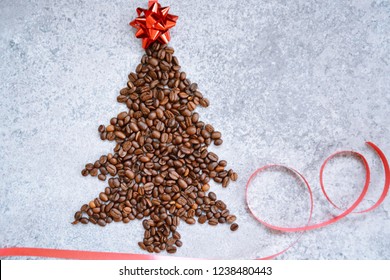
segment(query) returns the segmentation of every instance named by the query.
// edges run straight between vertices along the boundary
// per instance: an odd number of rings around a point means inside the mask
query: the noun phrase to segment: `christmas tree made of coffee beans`
[[[100,125],[98,129],[102,140],[116,141],[114,152],[103,156],[93,163],[88,163],[82,171],[83,176],[96,176],[104,182],[109,176],[108,185],[98,197],[83,206],[74,216],[75,220],[72,224],[86,224],[90,223],[105,226],[114,221],[127,223],[136,219],[141,220],[145,231],[143,241],[138,243],[141,248],[150,252],[158,253],[165,249],[168,253],[175,253],[178,247],[182,246],[181,237],[177,229],[181,220],[188,224],[207,223],[212,226],[228,223],[232,231],[237,230],[236,217],[230,213],[225,203],[217,198],[215,193],[209,192],[211,179],[227,188],[230,180],[237,181],[237,174],[231,170],[226,170],[226,161],[220,160],[216,154],[207,150],[211,142],[218,146],[222,144],[221,133],[214,130],[213,126],[199,121],[199,114],[194,111],[198,105],[206,108],[210,103],[198,90],[197,84],[190,82],[181,68],[172,48],[156,42],[149,47],[136,69],[136,73],[131,73],[126,87],[120,91],[117,101],[126,104],[128,110],[111,119],[108,126]]]

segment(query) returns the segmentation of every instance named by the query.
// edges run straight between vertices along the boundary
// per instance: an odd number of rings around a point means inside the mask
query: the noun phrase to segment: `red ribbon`
[[[54,249],[42,248],[32,248],[24,247],[18,248],[12,247],[14,248],[4,248],[0,249],[0,256],[29,256],[51,258],[67,259],[86,260],[148,260],[163,259],[156,255],[138,254],[114,253],[110,252],[96,252],[90,251],[70,250]]]
[[[142,47],[146,49],[150,46],[153,42],[158,41],[166,45],[170,40],[170,34],[169,29],[175,26],[178,16],[173,15],[168,13],[170,7],[161,7],[157,0],[153,0],[149,1],[149,5],[148,9],[137,8],[138,17],[134,20],[130,22],[130,26],[137,28],[136,37],[142,39]]]
[[[314,224],[310,224],[312,215],[313,214],[314,204],[312,190],[308,182],[303,175],[294,169],[283,165],[267,165],[256,170],[249,179],[246,185],[246,203],[251,214],[256,220],[268,228],[284,232],[301,232],[297,239],[293,242],[285,249],[273,255],[261,258],[262,259],[271,259],[285,252],[297,243],[305,231],[316,229],[330,225],[338,221],[352,213],[365,213],[373,210],[379,206],[384,200],[389,190],[390,182],[390,171],[389,164],[385,155],[373,142],[366,142],[366,144],[373,148],[382,161],[385,177],[385,181],[381,195],[377,202],[372,206],[365,210],[357,212],[353,212],[360,204],[363,200],[369,188],[371,175],[369,166],[365,157],[361,154],[354,151],[343,151],[337,152],[329,156],[324,162],[320,170],[320,182],[321,188],[326,199],[334,206],[338,209],[341,209],[333,203],[325,191],[325,186],[323,180],[323,172],[328,162],[335,157],[341,154],[352,154],[362,161],[365,171],[365,182],[362,191],[356,201],[349,207],[340,214],[328,220]],[[292,172],[298,176],[306,186],[309,193],[310,203],[309,218],[305,226],[299,227],[283,227],[267,223],[256,215],[250,205],[248,197],[248,191],[252,181],[256,175],[270,168],[275,166],[284,168]]]
[[[320,185],[326,199],[336,208],[340,209],[337,205],[332,202],[325,190],[325,186],[323,182],[323,172],[328,162],[335,157],[341,154],[351,154],[357,157],[363,164],[365,171],[365,183],[361,193],[356,201],[349,207],[340,214],[328,220],[315,224],[310,224],[314,206],[313,196],[310,185],[303,175],[296,170],[286,166],[274,164],[264,166],[256,170],[250,177],[246,185],[246,191],[245,195],[248,208],[253,217],[259,222],[270,229],[286,232],[301,232],[297,239],[286,248],[279,252],[269,256],[261,258],[263,260],[272,259],[282,254],[295,245],[306,231],[328,226],[338,221],[352,213],[357,213],[362,214],[373,210],[382,204],[389,190],[390,184],[390,171],[389,164],[385,155],[375,144],[371,142],[365,143],[370,146],[377,154],[381,160],[384,168],[385,180],[382,193],[380,197],[375,204],[363,211],[353,212],[360,204],[363,200],[369,188],[371,173],[367,161],[363,155],[354,151],[343,151],[337,152],[329,156],[324,162],[320,170]],[[305,184],[309,192],[310,202],[309,218],[305,226],[299,227],[284,227],[273,225],[262,220],[256,215],[249,204],[248,193],[252,180],[261,172],[263,172],[270,168],[275,166],[284,168],[296,174],[301,181]],[[0,251],[0,257],[11,256],[29,256],[55,258],[68,259],[91,260],[148,260],[171,259],[184,259],[182,258],[148,254],[134,254],[103,252],[97,252],[73,250],[50,249],[40,248],[2,248]]]

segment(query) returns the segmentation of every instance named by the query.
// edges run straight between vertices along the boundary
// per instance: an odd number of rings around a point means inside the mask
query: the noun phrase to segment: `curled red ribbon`
[[[169,29],[175,26],[178,16],[173,15],[168,13],[170,8],[171,7],[161,7],[157,0],[149,1],[149,9],[137,8],[138,17],[134,20],[130,22],[130,26],[137,28],[136,37],[142,39],[142,47],[145,49],[149,47],[153,42],[158,41],[166,45],[170,40],[170,34]]]
[[[362,161],[365,171],[365,182],[362,191],[356,201],[348,208],[338,215],[328,220],[319,223],[313,224],[310,223],[313,212],[314,206],[312,191],[310,185],[303,175],[296,170],[287,166],[274,164],[264,166],[256,170],[250,177],[246,185],[246,192],[245,197],[248,208],[253,217],[259,222],[268,228],[279,231],[286,232],[301,232],[297,239],[293,242],[285,249],[270,256],[260,258],[263,259],[271,259],[282,254],[295,245],[302,236],[305,231],[316,229],[330,225],[340,220],[353,212],[360,204],[363,200],[369,188],[371,175],[368,163],[365,157],[360,153],[353,151],[340,151],[329,156],[322,165],[320,171],[320,181],[321,189],[326,199],[339,210],[340,208],[334,204],[326,193],[323,177],[324,170],[328,162],[335,157],[341,154],[352,154]],[[250,205],[248,197],[248,193],[252,180],[260,173],[270,168],[275,166],[284,168],[292,172],[298,176],[306,186],[309,193],[310,203],[309,218],[305,226],[299,227],[283,227],[267,223],[256,215]],[[385,177],[385,181],[381,195],[377,202],[368,209],[353,213],[365,213],[373,210],[379,206],[384,200],[389,190],[390,182],[390,173],[389,164],[385,155],[374,143],[370,142],[365,143],[374,149],[374,150],[381,160],[383,165]]]
[[[284,232],[300,232],[299,237],[286,248],[272,255],[260,258],[262,260],[272,259],[282,254],[295,245],[306,231],[328,226],[338,221],[352,213],[357,213],[362,214],[373,210],[382,204],[387,195],[390,185],[390,171],[389,164],[385,155],[373,142],[365,142],[374,150],[381,160],[384,169],[385,179],[383,190],[379,198],[374,205],[363,211],[353,212],[360,204],[363,200],[369,188],[371,173],[367,161],[363,155],[354,151],[342,151],[334,153],[327,158],[322,165],[320,171],[320,185],[326,199],[336,208],[340,209],[336,204],[332,202],[326,192],[323,177],[324,170],[328,162],[335,157],[341,154],[351,154],[357,157],[363,164],[365,171],[365,181],[364,186],[357,200],[349,207],[340,214],[328,220],[315,224],[311,224],[311,218],[313,213],[314,205],[312,191],[309,183],[301,173],[294,169],[286,166],[274,164],[264,166],[256,170],[250,177],[246,185],[246,194],[245,192],[246,203],[251,214],[256,220],[268,228]],[[310,204],[309,217],[305,226],[299,227],[284,227],[273,225],[262,220],[256,215],[250,205],[248,195],[248,190],[253,179],[260,173],[270,168],[275,166],[284,168],[294,173],[306,185],[310,198]],[[106,252],[97,252],[73,250],[50,249],[42,248],[2,248],[0,251],[0,256],[30,256],[69,259],[92,260],[148,260],[171,259],[182,259],[184,258],[162,256],[150,254],[133,254]]]

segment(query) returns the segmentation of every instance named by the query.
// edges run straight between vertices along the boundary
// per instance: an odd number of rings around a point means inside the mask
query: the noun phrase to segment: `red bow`
[[[170,7],[163,7],[156,1],[149,1],[149,8],[147,9],[137,8],[138,17],[134,20],[130,22],[130,25],[138,29],[135,35],[138,38],[142,38],[142,47],[145,49],[149,47],[153,42],[158,41],[166,45],[170,40],[170,34],[169,29],[175,26],[178,16],[168,14]]]

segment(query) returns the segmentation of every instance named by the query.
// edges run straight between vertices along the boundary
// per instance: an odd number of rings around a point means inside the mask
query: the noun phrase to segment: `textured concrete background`
[[[184,244],[176,256],[224,258],[254,258],[273,253],[284,247],[297,236],[267,231],[248,214],[244,201],[244,186],[249,176],[257,167],[271,162],[288,164],[303,172],[313,185],[316,202],[314,221],[321,221],[338,212],[325,203],[319,191],[318,170],[325,157],[336,150],[353,148],[367,155],[373,171],[372,189],[362,207],[371,205],[379,196],[383,182],[383,174],[379,159],[364,144],[364,140],[373,140],[390,156],[389,106],[390,102],[390,1],[334,1],[238,0],[212,1],[207,0],[167,1],[162,4],[171,5],[171,12],[181,17],[173,31],[171,44],[188,76],[212,102],[208,109],[198,110],[203,120],[212,124],[223,133],[224,145],[214,149],[241,177],[226,190],[214,185],[214,190],[238,217],[240,229],[233,233],[225,226],[211,227],[206,225],[180,226]],[[135,69],[143,53],[140,43],[127,23],[135,17],[135,7],[146,5],[146,1],[98,1],[0,0],[0,158],[0,247],[27,246],[123,252],[141,252],[137,245],[143,233],[140,222],[112,224],[103,229],[97,226],[70,225],[74,213],[84,203],[95,197],[106,185],[95,178],[83,178],[80,173],[84,164],[112,151],[113,144],[100,141],[96,128],[124,109],[116,101],[117,94],[127,81],[127,74]],[[390,207],[388,198],[379,209],[364,215],[352,215],[335,225],[305,234],[299,244],[283,255],[280,259],[390,259]],[[301,225],[307,217],[307,194],[286,174],[271,172],[258,177],[253,184],[253,203],[258,214],[284,225]],[[364,180],[360,164],[352,158],[340,158],[329,165],[326,176],[332,198],[344,205],[356,198]]]

